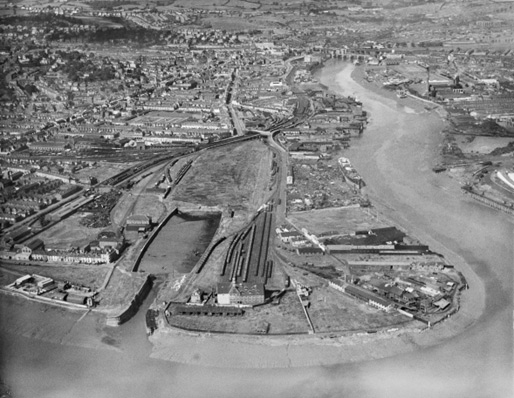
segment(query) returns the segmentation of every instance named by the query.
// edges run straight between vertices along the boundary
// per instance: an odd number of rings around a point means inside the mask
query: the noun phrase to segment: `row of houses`
[[[63,248],[59,245],[46,244],[40,239],[33,239],[27,242],[22,243],[18,243],[31,232],[26,228],[15,235],[11,234],[3,238],[2,243],[2,247],[4,250],[0,252],[0,258],[6,259],[26,261],[30,260],[34,261],[94,264],[99,264],[110,263],[116,260],[125,247],[125,243],[123,239],[114,232],[106,231],[99,233],[98,239],[90,242],[78,248]]]
[[[33,251],[28,259],[37,261],[52,262],[77,263],[84,264],[102,264],[111,263],[118,257],[118,253],[112,249],[103,249],[98,251],[86,253],[53,252],[49,251]],[[18,256],[17,259],[21,259]]]

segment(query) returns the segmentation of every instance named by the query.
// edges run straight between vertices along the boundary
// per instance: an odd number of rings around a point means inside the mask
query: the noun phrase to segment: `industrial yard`
[[[340,208],[333,208],[321,209],[299,212],[292,212],[288,214],[288,219],[292,224],[302,228],[306,228],[315,234],[320,234],[332,231],[337,231],[342,234],[351,232],[357,230],[363,230],[384,227],[388,225],[387,219],[374,208],[350,207]]]
[[[391,226],[391,221],[370,204],[359,189],[352,194],[366,202],[366,208],[357,203],[343,207],[334,207],[289,213],[285,225],[276,225],[274,216],[278,209],[271,200],[252,217],[250,212],[233,211],[233,206],[223,212],[220,226],[211,243],[190,273],[169,275],[154,304],[151,314],[165,314],[161,319],[164,325],[195,331],[253,334],[326,333],[349,334],[364,330],[370,332],[406,327],[420,330],[447,317],[454,312],[459,290],[466,287],[465,283],[446,261],[416,239]],[[304,177],[307,187],[309,178],[317,184],[317,174],[311,172]],[[214,179],[209,187],[219,192]],[[199,168],[201,157],[192,164]],[[198,196],[198,204],[205,205]]]
[[[325,159],[327,158],[316,161],[307,161],[299,159],[291,159],[291,166],[292,182],[288,185],[287,192],[287,203],[289,211],[298,211],[355,205],[366,203],[366,199],[362,195],[358,186],[345,179],[344,175],[338,164],[337,159]]]
[[[174,200],[206,206],[227,206],[235,209],[255,211],[267,198],[266,187],[271,166],[271,153],[267,147],[258,141],[251,141],[243,144],[221,147],[205,152],[192,164],[191,169],[186,175],[171,197]]]
[[[48,246],[52,246],[58,248],[81,247],[96,239],[98,235],[105,227],[91,228],[84,227],[83,221],[90,213],[85,212],[83,213],[76,213],[57,224],[51,227],[40,234],[39,239],[42,239]]]

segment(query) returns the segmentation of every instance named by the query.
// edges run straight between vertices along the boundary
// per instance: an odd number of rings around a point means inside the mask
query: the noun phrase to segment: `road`
[[[244,135],[245,133],[245,126],[242,120],[238,117],[237,112],[234,108],[232,104],[231,103],[228,107],[231,118],[235,129],[236,129],[237,135]]]

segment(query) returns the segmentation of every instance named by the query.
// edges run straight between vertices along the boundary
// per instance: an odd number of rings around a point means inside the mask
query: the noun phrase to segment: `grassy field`
[[[106,18],[89,16],[82,16],[79,18],[85,22],[85,23],[90,24],[97,25],[101,27],[114,28],[120,28],[124,26],[120,24],[107,19]]]
[[[234,31],[243,30],[250,29],[248,30],[254,29],[258,29],[259,25],[243,19],[239,18],[221,18],[211,17],[204,19],[204,22],[210,23],[213,29],[220,29],[229,31],[234,30]]]
[[[377,216],[376,209],[372,208],[368,210],[367,208],[332,208],[330,209],[325,209],[291,213],[288,215],[288,219],[295,225],[301,228],[305,227],[311,232],[315,234],[331,231],[338,231],[342,234],[354,232],[357,230],[367,230],[371,228],[378,228],[392,225],[380,215]]]
[[[228,0],[194,0],[196,1],[192,2],[189,0],[175,0],[173,4],[176,7],[183,7],[190,8],[188,7],[199,8],[215,8],[223,5],[228,2],[226,1]]]
[[[247,9],[256,9],[260,7],[261,5],[259,1],[254,1],[248,2],[250,1],[234,0],[229,0],[227,4],[225,5],[228,7],[238,8]]]
[[[262,205],[268,195],[266,187],[270,175],[271,161],[271,151],[263,144],[257,141],[253,141],[234,146],[228,146],[204,152],[193,164],[172,195],[174,200],[209,206],[219,206],[247,210],[255,210]]]
[[[39,235],[39,239],[43,240],[46,245],[54,245],[64,249],[72,246],[76,247],[84,245],[97,238],[98,233],[106,228],[87,228],[79,224],[81,218],[85,217],[88,213],[76,213],[65,219],[54,226],[43,232]]]

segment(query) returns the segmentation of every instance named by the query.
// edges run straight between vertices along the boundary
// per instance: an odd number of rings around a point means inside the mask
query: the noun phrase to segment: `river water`
[[[385,99],[359,86],[349,78],[351,67],[341,64],[326,68],[321,80],[333,89],[348,95],[357,95],[371,114],[371,123],[361,139],[353,144],[346,154],[366,181],[371,199],[379,197],[381,203],[402,226],[459,264],[464,259],[471,268],[463,268],[472,288],[464,313],[479,320],[470,323],[463,332],[436,345],[385,359],[327,367],[272,369],[212,369],[150,359],[151,346],[145,336],[144,311],[153,299],[154,294],[146,300],[142,310],[126,324],[114,329],[104,327],[95,315],[65,314],[61,311],[45,310],[46,331],[33,330],[24,336],[18,318],[41,319],[41,305],[1,296],[0,313],[2,340],[0,359],[1,374],[17,397],[198,397],[208,395],[212,397],[419,397],[512,398],[512,305],[513,223],[504,216],[468,200],[447,176],[434,174],[430,170],[439,140],[437,133],[441,123],[436,115],[427,114],[415,107],[399,107],[395,101]],[[416,343],[423,347],[425,341],[421,338]]]

